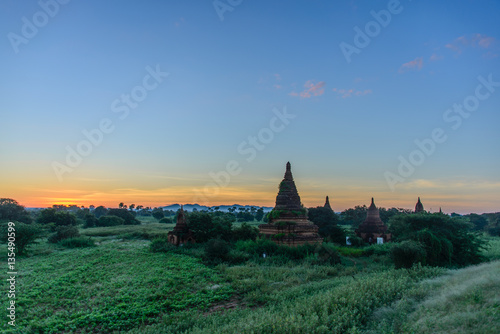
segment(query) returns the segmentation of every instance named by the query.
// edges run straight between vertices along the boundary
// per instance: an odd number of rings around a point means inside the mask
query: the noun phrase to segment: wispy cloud
[[[292,91],[289,95],[294,97],[299,96],[302,98],[310,98],[313,96],[319,96],[324,94],[324,87],[326,83],[323,81],[316,83],[312,80],[308,80],[304,85],[304,89],[305,88],[302,92],[298,93],[294,91]]]
[[[489,48],[496,43],[496,38],[492,37],[481,34],[475,34],[471,35],[467,35],[461,36],[456,39],[452,42],[445,45],[445,47],[459,54],[463,52],[463,50],[469,47],[477,47],[485,49]]]
[[[413,69],[419,70],[422,68],[423,64],[423,58],[421,57],[419,57],[415,59],[406,63],[402,64],[400,68],[399,69],[399,73],[404,73],[410,70],[415,70]]]
[[[331,90],[339,95],[343,98],[349,98],[355,96],[361,96],[373,93],[371,89],[360,90],[350,89],[344,89],[334,88]]]
[[[429,59],[431,61],[436,61],[444,58],[443,57],[442,55],[439,55],[435,53],[431,55]]]

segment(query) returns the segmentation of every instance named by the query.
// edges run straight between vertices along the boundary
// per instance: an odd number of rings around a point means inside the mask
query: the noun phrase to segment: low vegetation
[[[412,214],[391,209],[384,212],[389,218],[394,242],[378,245],[367,245],[352,235],[353,225],[338,225],[343,219],[329,217],[322,209],[312,211],[312,217],[322,226],[325,242],[321,245],[307,245],[290,248],[259,237],[255,221],[243,221],[262,214],[258,210],[223,213],[219,211],[189,213],[189,223],[202,242],[176,247],[166,241],[167,234],[175,225],[175,212],[152,213],[152,209],[128,210],[124,204],[118,209],[96,208],[92,211],[76,208],[73,213],[61,208],[46,209],[31,215],[15,207],[15,201],[4,201],[6,209],[0,203],[0,230],[8,228],[6,215],[18,217],[28,223],[15,222],[16,232],[24,251],[17,256],[16,328],[2,324],[2,332],[9,333],[316,333],[496,333],[500,331],[498,311],[500,288],[500,238],[488,232],[496,226],[497,216],[452,217],[435,214]],[[120,221],[116,226],[99,226],[99,221]],[[357,219],[357,208],[343,216]],[[345,235],[351,238],[352,246],[345,246]],[[6,254],[0,254],[0,260],[6,262]],[[343,233],[335,240],[335,231]],[[482,261],[486,263],[469,266]]]

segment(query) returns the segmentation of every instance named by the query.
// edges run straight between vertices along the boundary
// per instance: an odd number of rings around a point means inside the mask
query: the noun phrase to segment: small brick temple
[[[387,233],[387,227],[380,218],[379,209],[375,206],[373,197],[371,203],[371,204],[367,211],[367,216],[364,222],[355,231],[358,236],[362,238],[365,242],[372,243],[376,243],[378,238],[383,238],[384,242],[390,241],[392,235]]]

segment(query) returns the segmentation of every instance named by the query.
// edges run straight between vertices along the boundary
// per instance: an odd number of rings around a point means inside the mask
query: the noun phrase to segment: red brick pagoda
[[[269,218],[268,223],[259,225],[259,231],[267,237],[277,243],[292,246],[302,245],[306,243],[321,243],[322,239],[318,234],[318,228],[313,222],[308,221],[306,209],[302,206],[299,195],[292,176],[290,163],[286,163],[286,171],[283,179],[279,186],[279,191],[276,200],[275,208],[269,214]]]
[[[168,242],[176,246],[181,246],[186,243],[195,243],[194,236],[190,230],[187,224],[187,219],[184,212],[182,205],[178,214],[176,225],[172,231],[168,232],[167,237]]]
[[[383,238],[383,242],[390,241],[392,235],[387,233],[387,227],[380,218],[379,209],[375,206],[373,197],[371,204],[367,211],[367,216],[364,222],[355,231],[358,236],[362,238],[365,242],[372,243],[376,243],[378,238]]]
[[[424,209],[423,205],[420,200],[420,197],[418,197],[418,201],[415,206],[415,213],[425,212]]]

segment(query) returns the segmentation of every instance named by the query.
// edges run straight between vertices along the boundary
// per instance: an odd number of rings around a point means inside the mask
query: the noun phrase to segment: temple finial
[[[331,209],[332,209],[330,205],[329,198],[329,196],[326,196],[326,199],[324,207]]]

